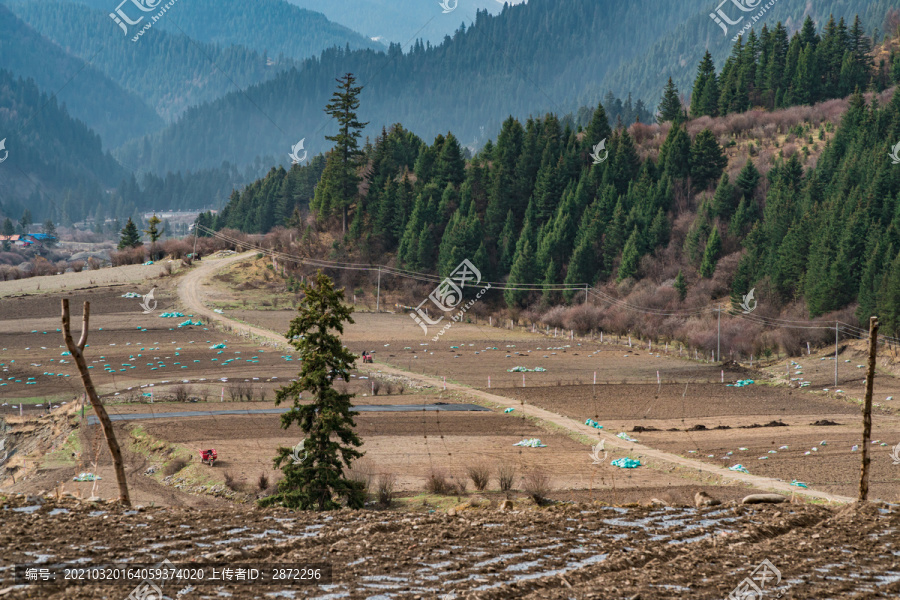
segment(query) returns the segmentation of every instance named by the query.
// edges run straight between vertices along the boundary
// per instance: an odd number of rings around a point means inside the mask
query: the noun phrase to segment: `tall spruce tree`
[[[334,118],[338,123],[338,134],[331,136],[325,136],[327,140],[335,142],[335,146],[329,151],[324,171],[316,190],[313,206],[322,218],[328,218],[335,212],[339,211],[342,218],[342,230],[346,235],[347,229],[349,207],[357,197],[359,180],[357,173],[360,155],[359,145],[358,141],[368,123],[360,122],[356,112],[360,105],[359,97],[362,87],[354,85],[356,79],[351,72],[336,80],[339,88],[333,94],[330,103],[326,105],[325,112]]]
[[[670,76],[665,87],[658,109],[657,119],[660,124],[669,121],[679,123],[684,119],[683,110],[679,96],[678,90]]]
[[[345,323],[353,324],[352,307],[344,304],[344,289],[335,289],[331,279],[319,271],[311,283],[301,283],[301,292],[305,295],[286,335],[287,339],[297,350],[301,368],[298,379],[276,391],[276,406],[287,401],[292,403],[291,409],[280,418],[283,430],[296,423],[306,436],[301,447],[279,448],[274,463],[284,474],[275,494],[262,500],[261,506],[281,505],[293,509],[325,511],[342,508],[335,498],[344,499],[348,508],[362,508],[366,498],[363,483],[346,478],[344,470],[363,454],[355,449],[363,444],[355,432],[354,412],[350,402],[353,395],[338,391],[333,384],[338,379],[348,381],[356,356],[343,346],[341,340]],[[305,391],[312,395],[310,403],[302,404],[300,398]]]
[[[711,278],[715,271],[722,248],[722,242],[717,228],[713,227],[707,242],[702,261],[699,271],[701,276],[705,278]]]
[[[691,173],[693,186],[697,190],[704,190],[713,182],[718,181],[728,162],[726,155],[713,134],[709,129],[705,129],[696,135],[691,151]]]

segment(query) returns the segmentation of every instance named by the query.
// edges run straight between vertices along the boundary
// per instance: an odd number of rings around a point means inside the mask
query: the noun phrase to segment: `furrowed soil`
[[[447,512],[339,511],[328,515],[236,507],[124,509],[63,499],[0,497],[1,530],[0,591],[7,598],[125,598],[137,582],[15,585],[11,566],[21,564],[89,566],[122,562],[155,565],[166,559],[178,566],[249,564],[253,566],[331,564],[333,579],[325,585],[158,582],[167,598],[370,598],[577,599],[690,598],[699,600],[724,598],[749,577],[773,598],[895,598],[900,592],[900,571],[894,546],[900,515],[896,507],[850,506],[838,509],[792,504],[759,507],[728,505],[706,508],[625,508],[572,504],[499,512],[486,501]],[[753,571],[768,560],[766,572]]]
[[[255,507],[255,500],[271,494],[281,474],[272,463],[279,447],[292,448],[304,437],[296,425],[284,430],[275,409],[274,396],[301,368],[280,335],[296,313],[273,278],[256,285],[245,255],[207,261],[178,277],[95,288],[61,275],[37,293],[0,293],[0,385],[0,488],[2,511],[0,597],[124,598],[133,587],[17,587],[8,567],[14,563],[188,560],[267,563],[332,562],[333,583],[304,588],[195,585],[181,597],[411,598],[724,598],[766,558],[782,573],[766,590],[785,598],[897,597],[900,571],[892,546],[900,517],[894,506],[836,507],[810,503],[805,491],[855,498],[859,479],[861,428],[861,350],[852,343],[842,344],[837,362],[831,348],[789,361],[722,365],[695,358],[679,348],[603,334],[582,338],[568,332],[498,327],[496,322],[455,323],[435,343],[407,314],[358,312],[342,337],[349,350],[374,352],[375,364],[362,366],[337,387],[355,394],[355,405],[480,405],[489,411],[360,412],[355,419],[366,457],[359,463],[362,476],[395,478],[394,506],[383,510],[371,496],[368,510],[318,515]],[[80,332],[81,302],[91,301],[91,331],[85,356],[110,415],[148,417],[113,423],[125,456],[132,500],[145,507],[133,513],[67,496],[116,498],[115,476],[101,431],[76,402],[84,389],[58,330],[61,297],[71,298],[75,336]],[[882,357],[875,389],[869,497],[895,503],[900,495],[900,472],[894,462],[900,391],[889,357]],[[777,481],[792,503],[760,508],[739,505],[740,499]],[[154,288],[160,306],[149,316],[126,292],[145,294]],[[465,487],[444,495],[426,493],[427,482],[437,477]],[[483,465],[491,475],[485,491],[475,490],[467,471]],[[499,490],[498,467],[515,469],[511,491]],[[693,496],[701,490],[724,505],[695,509]],[[198,450],[216,447],[219,457],[214,467],[199,464]],[[546,476],[538,495],[552,506],[537,506],[527,488]],[[610,462],[627,456],[642,461],[637,469],[618,468]],[[761,480],[730,480],[738,465]],[[72,482],[83,471],[101,476],[98,481]],[[498,504],[510,497],[516,510],[500,512]],[[544,448],[514,445],[539,438]],[[183,317],[161,318],[162,312],[181,312]],[[581,426],[589,418],[603,429]]]

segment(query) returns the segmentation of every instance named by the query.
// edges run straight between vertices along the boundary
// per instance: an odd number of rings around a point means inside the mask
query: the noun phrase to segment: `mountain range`
[[[223,183],[238,173],[263,173],[275,163],[288,164],[290,148],[302,139],[310,157],[330,149],[325,137],[335,129],[322,110],[333,91],[335,78],[352,71],[364,86],[359,114],[370,138],[399,122],[426,141],[450,130],[473,152],[482,146],[506,118],[590,113],[609,91],[641,101],[653,112],[668,76],[687,100],[699,60],[706,49],[719,67],[729,53],[738,25],[724,31],[711,18],[707,0],[662,4],[649,0],[538,0],[502,7],[494,0],[461,0],[447,13],[440,3],[427,1],[337,0],[321,7],[308,0],[260,0],[250,4],[229,0],[194,0],[176,3],[134,43],[108,16],[114,8],[107,0],[0,0],[0,66],[14,75],[33,79],[38,91],[55,98],[69,118],[79,120],[96,133],[126,171],[141,175],[219,169]],[[775,3],[754,26],[755,31],[782,19],[792,33],[809,13],[822,25],[828,14],[850,18],[859,12],[867,32],[876,36],[895,0],[824,0],[815,4]],[[14,129],[40,112],[39,107],[20,107],[21,113],[8,113],[7,126]],[[434,46],[437,37],[418,26],[411,36],[406,28],[429,20],[451,34]],[[196,207],[224,201],[219,191],[216,198],[196,198]],[[423,38],[403,48],[411,37]]]

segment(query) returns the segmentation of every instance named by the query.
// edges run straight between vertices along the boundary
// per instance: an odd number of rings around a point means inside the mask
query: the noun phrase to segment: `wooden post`
[[[73,340],[70,329],[70,315],[68,299],[62,299],[62,322],[64,338],[68,349],[74,359],[79,370],[86,393],[102,426],[113,460],[119,488],[119,500],[126,506],[131,506],[127,485],[121,450],[116,440],[111,420],[99,398],[92,382],[83,354],[88,335],[90,306],[90,302],[84,302],[82,331],[80,339],[77,344]]]
[[[879,324],[877,317],[873,316],[870,319],[870,327],[868,357],[863,418],[862,460],[858,502],[867,502],[868,490],[868,481],[870,461],[869,450],[872,422],[871,413],[877,350],[877,340]]]

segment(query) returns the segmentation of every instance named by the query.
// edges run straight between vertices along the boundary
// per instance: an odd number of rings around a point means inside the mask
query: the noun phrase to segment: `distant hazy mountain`
[[[159,28],[166,31],[185,34],[193,39],[225,46],[237,44],[276,58],[279,54],[296,59],[308,58],[334,46],[362,49],[366,48],[383,49],[383,45],[373,41],[339,24],[329,21],[324,15],[297,7],[284,0],[178,0],[135,44],[140,45]],[[134,21],[141,15],[148,15],[141,24],[129,27],[128,35],[124,34],[111,19],[107,18],[109,27],[130,41],[134,33],[157,12],[141,13],[128,1],[121,9]],[[67,0],[102,10],[107,14],[115,10],[118,2],[111,0]],[[149,5],[165,5],[161,0],[144,0]]]
[[[178,122],[143,143],[132,143],[116,154],[127,164],[140,164],[160,173],[191,163],[195,168],[216,166],[226,159],[240,166],[258,156],[272,154],[286,158],[290,147],[303,138],[311,156],[331,147],[323,138],[334,126],[322,111],[334,89],[334,78],[352,71],[365,86],[361,99],[360,119],[371,123],[366,133],[371,137],[397,121],[428,141],[439,133],[451,131],[466,145],[478,146],[496,133],[500,123],[511,114],[521,118],[550,111],[562,115],[588,104],[596,106],[602,94],[588,95],[584,92],[603,82],[610,70],[638,56],[677,22],[701,11],[707,0],[688,0],[660,5],[656,0],[532,0],[527,4],[512,6],[495,16],[481,11],[475,23],[437,47],[426,48],[420,44],[404,55],[396,44],[386,53],[367,51],[330,51],[269,81],[187,112]]]
[[[98,70],[49,41],[17,17],[4,5],[0,3],[0,69],[7,69],[15,75],[33,79],[41,91],[56,95],[59,101],[67,106],[69,114],[81,120],[102,137],[104,144],[107,148],[118,146],[129,139],[143,136],[164,126],[163,120],[136,95],[125,90]],[[35,105],[27,108],[36,113],[41,109]],[[6,108],[0,100],[0,111]]]
[[[140,96],[167,122],[173,121],[190,106],[213,100],[225,94],[265,80],[296,63],[292,60],[269,61],[261,54],[241,46],[224,46],[193,40],[183,34],[159,29],[141,38],[139,43],[132,43],[112,22],[107,13],[70,2],[14,0],[8,3],[9,8],[39,32],[79,58],[86,60],[124,88]]]
[[[462,22],[469,23],[474,20],[477,10],[488,10],[492,15],[502,11],[503,3],[496,0],[446,0],[446,6],[453,9],[445,14],[442,3],[436,0],[287,0],[293,4],[322,13],[332,20],[379,41],[399,43],[407,47],[416,39],[423,39],[435,44],[441,43],[445,35],[452,35]],[[519,4],[525,0],[511,0],[508,4]]]
[[[102,147],[100,137],[81,122],[68,114],[67,110],[32,80],[24,80],[0,68],[0,140],[5,140],[0,162],[0,212],[15,219],[27,208],[38,221],[51,216],[61,220],[64,211],[80,212],[87,211],[103,201],[105,191],[124,177],[125,172]]]

